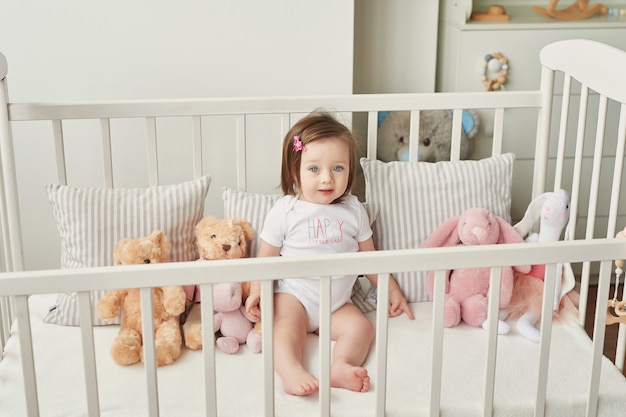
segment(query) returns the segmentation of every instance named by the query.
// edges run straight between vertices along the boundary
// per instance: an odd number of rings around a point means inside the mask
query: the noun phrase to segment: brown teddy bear
[[[143,360],[143,351],[140,294],[139,289],[118,289],[107,291],[98,304],[97,310],[100,318],[107,321],[111,321],[118,317],[121,309],[122,317],[120,329],[112,344],[111,354],[115,362],[121,365],[130,365]],[[180,324],[180,316],[185,310],[186,297],[183,288],[179,286],[153,288],[153,311],[155,334],[156,361],[158,366],[172,364],[181,354],[182,340]],[[158,263],[167,262],[169,257],[170,245],[169,241],[162,231],[155,231],[149,236],[136,239],[122,239],[114,247],[114,265],[120,265]]]
[[[243,219],[220,219],[210,216],[202,219],[195,227],[196,244],[200,257],[199,261],[244,258],[248,256],[248,244],[255,238],[256,234],[249,222]],[[199,286],[184,286],[188,300],[195,302],[183,324],[183,332],[186,346],[191,349],[202,349],[202,334],[200,301]],[[239,298],[244,296],[239,290]],[[241,306],[244,299],[238,300]],[[238,343],[245,343],[244,339]],[[220,328],[216,326],[216,331]]]

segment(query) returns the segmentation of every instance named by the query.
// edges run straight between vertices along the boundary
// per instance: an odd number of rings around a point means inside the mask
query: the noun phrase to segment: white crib
[[[250,98],[74,103],[12,103],[7,97],[7,63],[0,54],[0,120],[2,267],[0,278],[0,416],[254,416],[418,416],[612,416],[626,414],[626,380],[623,375],[624,337],[620,330],[615,365],[603,356],[606,316],[614,259],[626,259],[626,240],[612,238],[626,220],[626,210],[620,200],[626,137],[626,85],[623,81],[626,53],[594,41],[574,40],[551,44],[541,52],[542,82],[539,90],[510,92],[360,95],[324,97]],[[434,164],[416,163],[417,147],[411,147],[412,161],[397,166],[397,170],[414,169],[420,174],[466,172],[458,167],[475,166],[484,180],[503,190],[503,212],[511,209],[511,197],[522,207],[546,189],[566,188],[573,194],[570,221],[571,238],[560,242],[424,249],[380,245],[377,252],[318,257],[249,259],[208,262],[173,262],[150,266],[61,268],[58,263],[42,270],[28,267],[33,258],[51,256],[57,260],[61,251],[56,224],[75,220],[54,218],[46,194],[46,184],[109,189],[168,187],[212,179],[201,215],[246,216],[259,229],[265,208],[276,194],[282,136],[296,119],[320,107],[333,112],[367,138],[366,155],[376,155],[377,112],[410,109],[415,133],[420,110],[453,109],[454,121],[453,160]],[[213,342],[211,283],[263,279],[262,305],[271,306],[273,279],[321,275],[321,333],[309,336],[304,359],[321,381],[320,393],[304,398],[285,395],[273,373],[271,307],[263,309],[263,354],[254,354],[244,349],[232,356],[215,350]],[[203,351],[186,351],[173,365],[157,368],[154,362],[154,336],[145,331],[145,363],[124,367],[114,364],[108,351],[118,326],[99,326],[93,317],[94,291],[141,286],[143,309],[151,308],[150,286],[202,284]],[[330,276],[354,272],[380,274],[377,303],[386,306],[388,274],[393,273],[410,297],[416,320],[386,317],[386,308],[366,313],[376,325],[376,339],[366,363],[373,382],[368,394],[330,389]],[[547,263],[540,344],[534,344],[514,333],[497,335],[498,298],[501,266]],[[444,270],[479,266],[491,267],[489,330],[466,326],[443,329]],[[493,133],[491,151],[476,161],[458,161],[462,109],[480,109]],[[551,309],[557,263],[570,263],[580,283],[580,310],[575,322],[552,320]],[[364,161],[366,202],[377,234],[400,200],[388,200],[375,194],[396,186],[393,179],[384,178],[375,185]],[[49,317],[60,309],[58,294],[71,295],[80,323],[51,324]],[[597,278],[598,296],[592,341],[583,328],[588,285]],[[516,138],[516,112],[537,112],[537,138]],[[411,272],[437,270],[434,301],[424,296],[420,278]],[[44,173],[38,176],[19,165],[26,155]],[[433,213],[424,232],[432,230],[446,213]],[[395,226],[403,230],[427,215],[421,214]],[[520,185],[532,185],[532,195],[522,192]],[[587,113],[600,122],[587,127]],[[144,316],[144,328],[152,328],[151,316]],[[591,178],[583,177],[583,166],[591,168]]]

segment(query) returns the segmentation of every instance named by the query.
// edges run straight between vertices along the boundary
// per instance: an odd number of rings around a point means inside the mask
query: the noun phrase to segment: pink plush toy
[[[242,305],[243,296],[242,291],[242,287],[240,283],[220,283],[213,286],[214,309],[216,313],[214,315],[214,331],[221,331],[221,336],[216,339],[217,346],[223,351],[227,353],[234,353],[238,351],[240,345],[245,343],[253,352],[258,353],[261,351],[261,335],[254,330],[252,319],[247,316],[245,312],[245,306]]]
[[[444,223],[424,241],[421,247],[426,248],[460,245],[483,245],[490,244],[523,243],[524,241],[508,222],[485,209],[481,208],[470,208],[461,215],[448,220]],[[486,327],[488,308],[488,296],[490,273],[490,268],[469,268],[459,270],[447,271],[446,282],[446,291],[444,311],[444,327],[452,327],[458,325],[462,319],[470,325]],[[513,268],[526,274],[531,270],[529,265],[502,268],[500,303],[500,310],[508,305],[513,289]],[[430,270],[427,281],[427,291],[432,298],[434,291],[434,272]],[[510,329],[507,323],[500,319],[497,331],[501,334],[507,333]]]
[[[218,283],[213,285],[214,330],[218,336],[216,340],[217,347],[226,353],[232,354],[237,352],[241,344],[246,344],[251,351],[255,353],[261,352],[261,335],[253,328],[254,324],[251,318],[246,315],[242,300],[242,287],[240,283],[236,282],[230,283]],[[193,308],[188,316],[184,326],[196,326],[200,329],[200,317],[201,313],[200,308]]]

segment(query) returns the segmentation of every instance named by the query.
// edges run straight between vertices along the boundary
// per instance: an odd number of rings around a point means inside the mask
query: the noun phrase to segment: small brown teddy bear
[[[120,329],[112,344],[111,354],[115,362],[121,365],[130,365],[143,360],[143,351],[140,294],[139,289],[125,289],[109,290],[99,302],[97,309],[99,317],[107,321],[111,321],[118,317],[122,309],[122,319]],[[181,355],[182,339],[180,324],[180,316],[185,310],[186,297],[183,288],[179,286],[170,286],[153,288],[153,311],[155,334],[156,361],[158,366],[172,364]],[[158,263],[167,262],[169,257],[170,245],[169,241],[162,231],[155,231],[149,236],[136,239],[122,239],[114,247],[114,265],[120,265]]]
[[[202,219],[195,227],[196,244],[200,257],[199,261],[244,258],[248,256],[248,244],[255,238],[256,234],[249,222],[243,219],[219,219],[209,216]],[[201,309],[198,303],[200,300],[199,287],[192,285],[184,287],[188,300],[195,302],[188,315],[183,326],[183,332],[186,346],[191,349],[202,349]]]

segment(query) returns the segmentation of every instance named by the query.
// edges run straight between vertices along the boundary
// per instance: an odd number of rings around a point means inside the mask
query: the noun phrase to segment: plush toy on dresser
[[[122,320],[118,334],[114,340],[111,349],[111,354],[115,362],[121,365],[130,365],[143,360],[143,345],[140,296],[140,289],[128,289],[108,290],[98,304],[97,309],[99,317],[107,321],[113,321],[122,312]],[[158,366],[172,364],[181,354],[182,342],[180,323],[180,316],[185,310],[186,298],[182,287],[178,286],[153,288],[153,313],[155,333],[155,340],[156,362]],[[156,231],[149,236],[136,239],[123,239],[116,244],[114,250],[114,265],[146,264],[168,262],[170,243],[162,231]]]
[[[451,111],[445,110],[426,110],[420,112],[418,160],[426,162],[436,162],[450,159],[451,151],[452,125],[453,116]],[[410,125],[410,111],[394,111],[392,112],[379,112],[379,122],[377,146],[377,158],[385,162],[396,161],[408,161]],[[473,148],[473,140],[479,130],[479,119],[477,113],[472,110],[463,110],[462,117],[462,125],[460,159],[467,159]]]
[[[253,352],[261,352],[261,335],[253,329],[253,322],[245,313],[243,306],[243,295],[241,283],[220,283],[213,286],[214,320],[215,331],[221,334],[217,339],[217,346],[226,353],[234,353],[238,351],[240,344],[246,343]],[[243,219],[219,219],[210,216],[202,219],[195,228],[196,244],[200,257],[199,261],[206,261],[244,258],[248,256],[248,243],[255,238],[255,232],[249,222]],[[202,349],[202,331],[199,287],[193,285],[184,287],[188,299],[194,302],[183,325],[183,332],[186,346],[191,349]]]
[[[509,223],[500,217],[483,208],[470,208],[460,215],[447,220],[425,239],[420,248],[427,248],[443,247],[461,245],[475,245],[523,243],[522,239]],[[487,328],[488,296],[490,276],[490,268],[468,268],[447,271],[444,310],[444,327],[456,327],[462,320],[471,326]],[[500,309],[504,309],[510,301],[513,289],[513,269],[525,273],[530,271],[530,265],[520,265],[511,267],[502,267],[500,299]],[[426,289],[432,299],[434,293],[434,271],[429,271]],[[510,326],[501,319],[498,324],[498,333],[503,334],[510,332]]]

